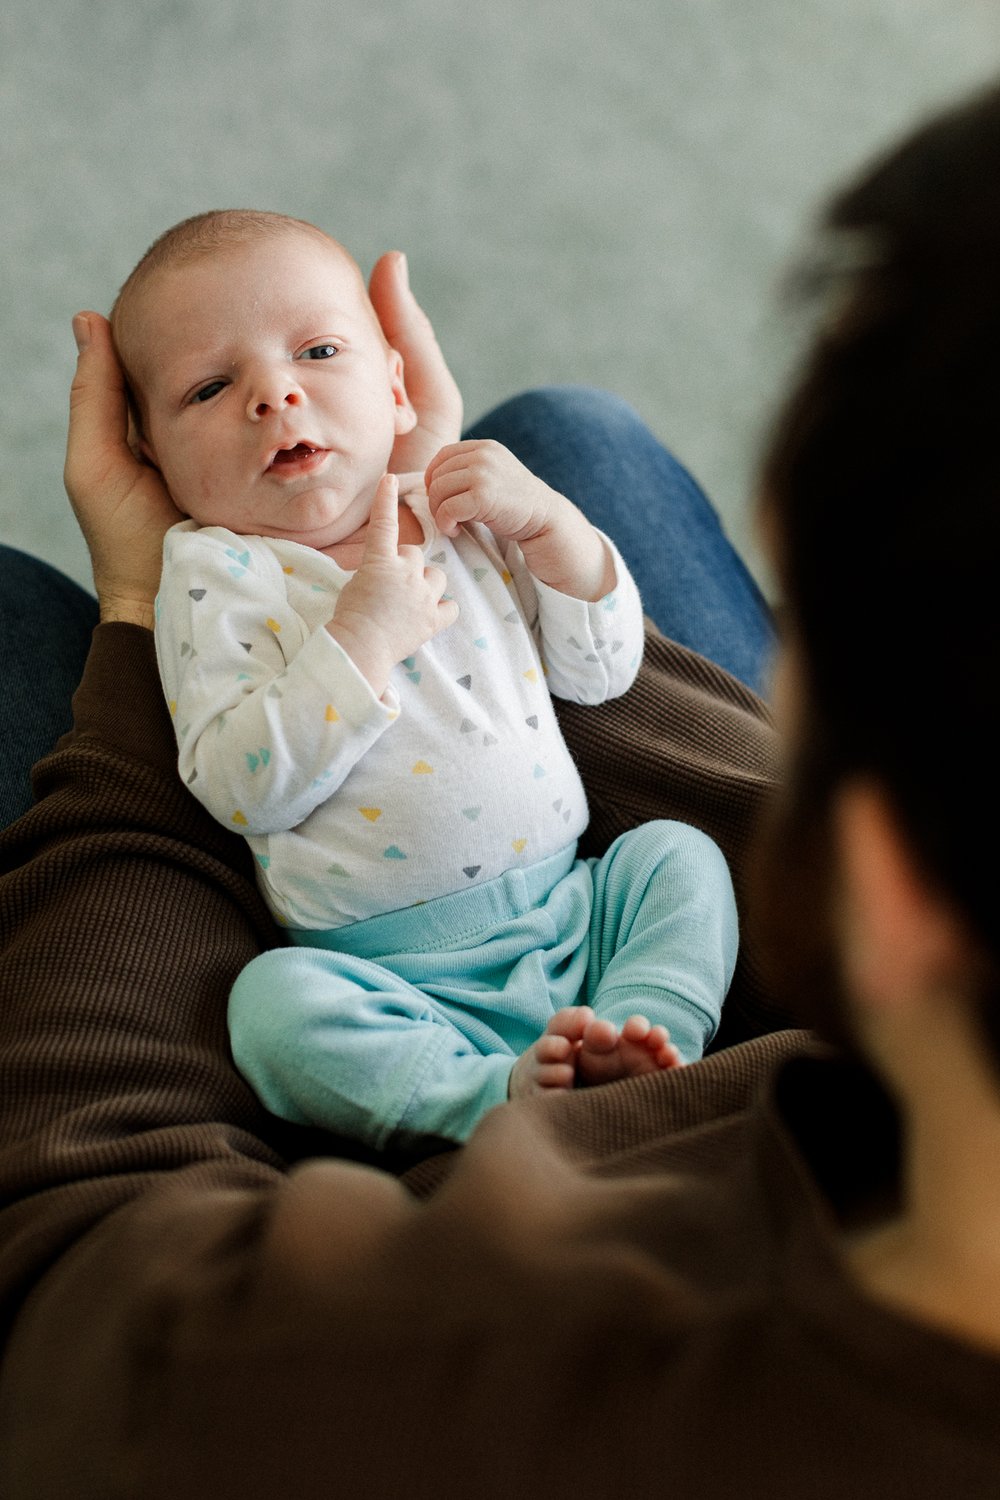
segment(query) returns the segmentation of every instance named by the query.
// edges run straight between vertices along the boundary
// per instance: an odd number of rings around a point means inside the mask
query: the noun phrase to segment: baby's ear
[[[130,381],[126,377],[125,388],[128,416],[127,444],[137,459],[155,468],[159,468],[153,449],[145,437],[143,420],[140,406]]]
[[[130,412],[128,439],[129,447],[140,461],[159,471],[160,466],[152,446],[143,434],[141,427]]]
[[[397,351],[389,349],[389,369],[391,386],[395,402],[395,429],[397,436],[411,432],[417,425],[418,419],[417,414],[408,396],[405,385],[402,356]]]

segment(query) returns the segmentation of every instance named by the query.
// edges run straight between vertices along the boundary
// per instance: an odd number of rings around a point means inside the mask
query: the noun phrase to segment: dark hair
[[[1000,1065],[1000,936],[996,872],[1000,848],[994,731],[1000,694],[1000,291],[1000,89],[995,87],[918,129],[833,202],[824,221],[827,261],[815,280],[833,300],[806,365],[771,434],[761,471],[761,500],[804,676],[805,717],[793,772],[795,815],[808,821],[798,855],[816,858],[835,789],[853,775],[870,776],[884,787],[927,877],[957,909],[985,961],[981,1016]]]

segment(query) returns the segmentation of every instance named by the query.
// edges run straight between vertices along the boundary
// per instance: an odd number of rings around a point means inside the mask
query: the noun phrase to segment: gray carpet
[[[60,486],[66,403],[73,362],[70,314],[83,305],[103,309],[149,240],[176,219],[211,206],[270,206],[314,220],[344,240],[367,269],[383,248],[407,248],[413,279],[463,389],[470,418],[516,390],[541,382],[583,382],[609,386],[628,398],[705,484],[750,565],[768,582],[752,533],[753,467],[758,438],[802,332],[779,305],[778,284],[826,190],[918,114],[991,77],[1000,63],[1000,20],[994,0],[512,0],[482,6],[471,0],[286,0],[281,6],[256,0],[7,0],[0,17],[0,140],[3,149],[0,332],[0,536],[89,582],[87,558]]]

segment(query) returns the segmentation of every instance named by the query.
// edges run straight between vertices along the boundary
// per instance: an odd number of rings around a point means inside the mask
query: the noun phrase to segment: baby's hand
[[[452,537],[463,522],[481,521],[497,535],[524,543],[542,534],[550,527],[554,516],[567,502],[528,470],[506,447],[492,440],[468,440],[446,446],[439,451],[426,470],[425,479],[430,508],[439,530]]]
[[[597,601],[615,587],[616,573],[613,557],[599,534],[571,501],[536,477],[504,446],[492,440],[469,440],[443,447],[426,469],[425,480],[431,512],[440,531],[453,537],[463,522],[482,521],[496,536],[518,542],[529,570],[538,579],[557,590],[580,599]]]
[[[458,605],[441,597],[447,582],[444,572],[436,567],[425,567],[423,552],[417,545],[399,545],[398,482],[395,475],[386,474],[380,482],[372,506],[361,564],[341,593],[327,629],[347,653],[379,697],[384,693],[393,667],[457,619]]]

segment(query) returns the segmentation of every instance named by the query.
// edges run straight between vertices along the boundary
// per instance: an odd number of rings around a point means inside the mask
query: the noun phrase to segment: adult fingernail
[[[72,321],[72,328],[78,351],[83,352],[88,346],[90,339],[90,331],[89,320],[82,314],[76,314]]]

